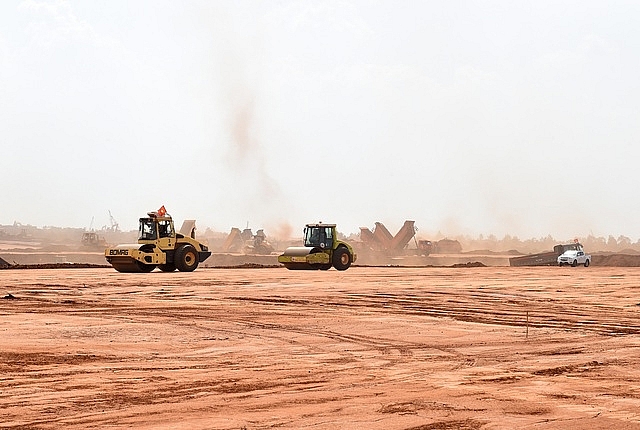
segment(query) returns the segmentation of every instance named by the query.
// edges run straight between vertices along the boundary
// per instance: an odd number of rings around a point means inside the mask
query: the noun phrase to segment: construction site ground
[[[0,271],[0,428],[59,429],[111,428],[196,429],[394,429],[411,430],[452,429],[640,429],[640,267],[587,267],[353,268],[346,271],[288,271],[282,268],[252,269],[199,269],[192,273],[120,274],[109,268]]]

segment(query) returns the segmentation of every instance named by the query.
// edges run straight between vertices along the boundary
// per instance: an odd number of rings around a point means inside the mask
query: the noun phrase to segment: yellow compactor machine
[[[185,221],[180,232],[175,232],[173,220],[170,215],[166,213],[163,206],[158,212],[149,212],[147,217],[139,218],[139,236],[137,244],[122,244],[105,250],[105,258],[118,272],[151,272],[157,267],[161,270],[167,272],[179,271],[190,272],[196,269],[198,265],[209,257],[211,253],[206,246],[195,239],[195,221]]]
[[[304,246],[300,247],[288,247],[283,254],[278,257],[278,261],[284,265],[287,269],[294,270],[327,270],[333,267],[340,271],[348,269],[353,262],[355,262],[357,257],[352,247],[348,244],[338,239],[335,224],[328,224],[319,223],[315,224],[307,224],[304,230]]]

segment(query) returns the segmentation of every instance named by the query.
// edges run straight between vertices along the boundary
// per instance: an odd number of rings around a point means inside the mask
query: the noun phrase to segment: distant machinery
[[[254,234],[250,228],[246,228],[242,231],[238,228],[233,227],[231,230],[224,243],[222,248],[224,252],[229,252],[249,254],[255,254],[266,255],[270,254],[274,251],[274,247],[267,241],[266,236],[263,229],[259,229],[254,236]]]
[[[89,232],[85,232],[83,233],[81,241],[84,246],[100,248],[105,248],[107,245],[106,239],[93,231]]]
[[[414,237],[416,232],[415,221],[407,220],[394,237],[385,226],[380,222],[376,222],[373,231],[366,227],[360,227],[360,237],[363,243],[375,251],[382,251],[393,254],[399,254],[406,248],[410,240]]]
[[[118,223],[110,211],[109,209],[108,211],[110,222],[110,227],[103,226],[103,230],[107,230],[113,232],[120,232],[120,228]]]
[[[415,236],[417,229],[414,221],[406,220],[401,228],[394,237],[389,231],[382,222],[376,222],[373,231],[366,227],[360,227],[360,237],[362,241],[370,250],[380,252],[391,256],[395,256],[408,253],[426,256],[432,253],[445,254],[457,254],[462,251],[462,247],[458,240],[444,239],[433,242],[429,240],[417,240]],[[413,237],[416,246],[415,250],[406,251],[408,245]]]

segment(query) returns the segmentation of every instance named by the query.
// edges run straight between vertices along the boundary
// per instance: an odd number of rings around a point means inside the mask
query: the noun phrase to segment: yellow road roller
[[[316,223],[317,224],[307,224],[304,230],[304,246],[298,247],[288,247],[283,254],[278,257],[278,261],[288,269],[293,270],[329,270],[332,266],[336,269],[342,271],[348,269],[357,257],[353,249],[349,244],[338,239],[336,228],[336,224],[332,224]]]
[[[162,206],[159,211],[147,212],[148,217],[139,218],[139,233],[138,244],[122,244],[105,250],[105,258],[117,271],[128,273],[134,272],[145,273],[153,271],[156,267],[165,272],[172,272],[177,269],[184,272],[190,272],[196,269],[198,265],[209,257],[211,253],[206,246],[195,239],[195,221],[189,220],[184,222],[180,232],[175,231],[172,218]]]

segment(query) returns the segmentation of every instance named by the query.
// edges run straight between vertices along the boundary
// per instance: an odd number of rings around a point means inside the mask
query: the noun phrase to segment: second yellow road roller
[[[287,269],[294,270],[327,270],[333,267],[340,271],[348,269],[357,257],[351,245],[338,239],[337,235],[336,224],[317,223],[313,224],[307,224],[304,230],[304,239],[303,246],[297,247],[288,247],[283,254],[278,257],[278,261],[284,265]]]

